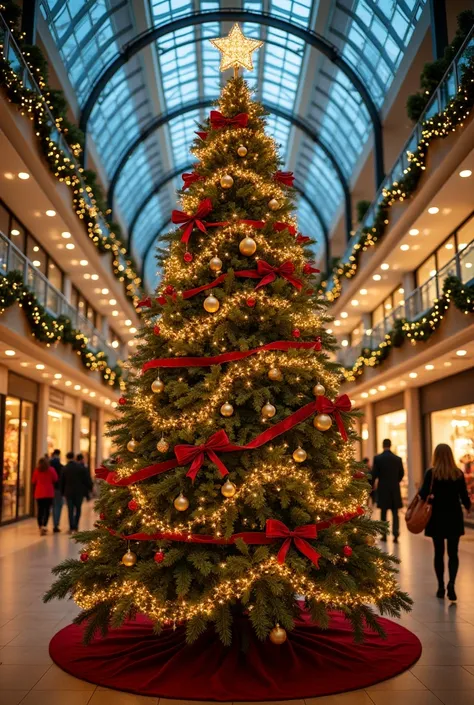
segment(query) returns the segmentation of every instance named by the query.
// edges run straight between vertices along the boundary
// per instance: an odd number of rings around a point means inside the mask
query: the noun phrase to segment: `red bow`
[[[150,296],[148,296],[137,303],[137,307],[142,308],[147,307],[151,307],[152,305],[152,301]]]
[[[182,225],[183,233],[181,241],[187,244],[193,229],[196,227],[202,232],[207,232],[206,226],[211,226],[226,225],[228,222],[220,222],[210,223],[203,220],[213,209],[211,200],[206,197],[199,205],[195,214],[188,214],[178,210],[173,210],[172,213],[171,219],[173,223]]]
[[[177,459],[180,465],[191,463],[191,466],[187,474],[193,481],[202,465],[206,455],[217,467],[222,477],[227,475],[228,471],[217,455],[216,451],[220,452],[227,451],[231,446],[229,439],[225,431],[221,429],[209,437],[206,443],[198,446],[186,445],[179,445],[175,446],[174,451]]]
[[[204,177],[194,172],[190,173],[186,173],[182,174],[182,179],[184,183],[183,187],[183,191],[190,187],[194,182],[199,181],[204,179]]]
[[[348,440],[347,434],[344,425],[341,415],[341,412],[349,412],[351,409],[351,402],[347,394],[343,394],[335,399],[333,402],[324,396],[318,396],[316,403],[318,413],[329,414],[333,414],[339,431],[344,441]]]
[[[296,238],[296,243],[299,244],[304,244],[308,242],[310,242],[311,238],[307,236],[301,235],[303,234],[298,234]]]
[[[293,188],[294,182],[294,178],[293,172],[289,171],[288,172],[280,171],[276,171],[273,177],[274,181]]]
[[[196,131],[195,133],[201,140],[205,141],[207,138],[208,132],[202,131]]]
[[[302,288],[302,282],[293,276],[295,269],[293,262],[287,261],[278,267],[274,267],[265,261],[263,260],[258,260],[257,265],[257,274],[262,277],[261,281],[256,285],[255,289],[258,289],[274,281],[278,275],[282,277],[292,284],[296,288],[299,290]]]
[[[306,263],[303,267],[303,273],[306,274],[316,273],[320,273],[320,270],[309,263]]]
[[[274,222],[273,227],[274,231],[279,232],[283,231],[283,230],[287,229],[292,236],[296,235],[296,228],[292,225],[288,223],[280,222]]]
[[[305,539],[317,539],[317,529],[316,524],[311,524],[297,527],[292,531],[281,521],[269,518],[266,522],[266,534],[267,538],[281,538],[285,539],[277,555],[277,559],[280,564],[284,563],[289,549],[293,542],[295,547],[313,563],[317,568],[320,555]]]
[[[241,113],[232,118],[226,118],[218,111],[210,111],[210,118],[211,128],[215,130],[231,126],[246,127],[248,123],[248,113]]]
[[[175,289],[172,285],[167,285],[164,290],[162,294],[156,298],[157,303],[161,305],[165,305],[168,301],[167,296],[171,297],[171,301],[176,301],[177,297],[177,293]]]

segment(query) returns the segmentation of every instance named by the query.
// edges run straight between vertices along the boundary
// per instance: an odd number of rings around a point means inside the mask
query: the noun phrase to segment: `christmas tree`
[[[265,112],[235,68],[240,65],[251,68],[251,53],[261,42],[244,38],[237,25],[226,39],[212,40],[222,53],[222,68],[234,67],[234,75],[222,91],[218,107],[200,129],[191,151],[197,160],[192,174],[184,174],[180,208],[171,215],[178,228],[168,236],[169,248],[159,256],[164,277],[156,295],[141,302],[144,323],[136,353],[131,360],[126,394],[121,400],[120,418],[110,424],[118,453],[98,473],[105,481],[96,507],[101,516],[94,529],[75,536],[83,546],[80,560],[68,560],[54,569],[58,577],[45,599],[71,596],[83,610],[77,621],[86,623],[85,639],[140,613],[150,617],[158,633],[164,626],[185,624],[189,643],[213,624],[223,644],[231,643],[235,615],[247,617],[259,638],[283,643],[304,603],[316,625],[327,626],[331,609],[342,610],[360,639],[366,624],[381,633],[375,611],[396,615],[409,608],[410,599],[396,587],[395,559],[376,547],[376,534],[384,528],[366,515],[369,487],[361,465],[354,461],[351,402],[346,395],[338,396],[341,373],[328,357],[336,342],[323,328],[329,319],[316,289],[315,270],[311,263],[311,239],[298,234],[293,212],[293,174],[282,171],[274,140],[265,133]]]

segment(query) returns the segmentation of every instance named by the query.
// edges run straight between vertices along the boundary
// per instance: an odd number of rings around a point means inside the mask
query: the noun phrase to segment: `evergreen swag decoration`
[[[121,388],[121,381],[122,369],[118,365],[112,369],[108,363],[107,355],[101,351],[95,353],[87,347],[87,338],[84,333],[72,327],[71,320],[67,316],[52,317],[38,301],[36,295],[25,286],[21,272],[13,271],[0,279],[0,315],[17,302],[24,310],[33,335],[37,340],[49,346],[61,342],[65,344],[70,344],[80,357],[84,366],[91,371],[98,370],[101,374],[103,381],[113,388]]]
[[[43,100],[39,99],[36,92],[26,87],[7,61],[0,57],[0,82],[10,102],[16,105],[22,114],[27,116],[33,121],[37,140],[50,170],[60,182],[64,182],[71,189],[73,206],[77,215],[83,222],[88,235],[101,253],[111,253],[113,257],[113,272],[117,279],[125,284],[126,295],[132,299],[136,298],[136,291],[141,283],[134,260],[115,233],[120,234],[120,226],[112,222],[107,224],[108,232],[105,236],[102,230],[106,219],[100,217],[102,213],[107,213],[107,206],[95,172],[75,165],[55,143],[51,137],[52,128],[47,113],[48,108],[55,117],[55,127],[64,137],[76,158],[81,154],[84,137],[82,131],[67,119],[67,103],[62,91],[51,89],[48,85],[48,65],[40,47],[26,45],[17,29],[18,20],[21,13],[15,3],[10,2],[0,6],[2,15],[9,26],[22,53],[43,95]],[[87,200],[93,204],[91,208],[85,199],[83,184],[86,183]],[[126,268],[120,262],[120,255],[126,256]]]
[[[349,279],[355,276],[358,270],[360,257],[365,251],[382,239],[386,232],[389,221],[390,208],[396,203],[405,201],[415,193],[422,175],[426,167],[427,156],[431,142],[441,138],[445,138],[463,125],[474,105],[474,57],[471,57],[469,64],[465,66],[458,94],[451,101],[444,111],[425,121],[422,126],[422,138],[415,151],[408,154],[410,164],[405,171],[405,176],[399,181],[394,181],[391,187],[383,190],[383,198],[380,202],[374,215],[374,221],[372,227],[362,227],[358,241],[354,245],[348,262],[336,266],[331,275],[333,282],[332,290],[326,292],[326,296],[329,301],[335,301],[341,294],[343,278]],[[327,287],[328,282],[321,282],[323,289]]]
[[[393,330],[386,334],[385,338],[376,349],[363,348],[362,352],[352,367],[343,369],[344,375],[347,381],[354,381],[358,377],[363,374],[365,367],[376,367],[382,364],[388,356],[391,349],[400,347],[407,338],[414,344],[418,341],[427,341],[439,326],[452,301],[455,307],[465,314],[474,313],[474,285],[463,285],[459,278],[455,276],[448,276],[443,283],[443,294],[434,304],[430,310],[417,321],[410,321],[406,319],[399,319],[395,322]]]

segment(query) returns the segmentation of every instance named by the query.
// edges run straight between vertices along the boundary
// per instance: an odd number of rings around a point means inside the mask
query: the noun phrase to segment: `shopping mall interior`
[[[0,3],[0,534],[0,705],[138,705],[142,703],[291,701],[313,705],[474,705],[474,519],[469,510],[474,489],[474,6],[469,0],[19,0]],[[384,577],[373,607],[402,630],[379,663],[353,649],[341,662],[360,664],[328,687],[315,684],[326,663],[316,659],[306,690],[280,687],[279,676],[260,677],[267,687],[253,692],[170,688],[167,680],[132,683],[88,673],[81,640],[72,655],[59,657],[58,634],[88,628],[70,624],[87,608],[101,630],[98,599],[135,569],[137,576],[103,619],[113,631],[137,620],[172,614],[151,637],[184,631],[183,604],[198,616],[197,594],[206,587],[191,572],[180,578],[181,541],[233,544],[202,549],[236,561],[238,531],[257,531],[272,522],[271,499],[257,490],[258,483],[273,483],[282,452],[297,439],[287,472],[305,497],[305,460],[319,473],[317,456],[351,465],[354,491],[332,472],[337,493],[347,487],[347,506],[314,474],[314,510],[291,507],[293,489],[280,498],[286,548],[268,558],[285,570],[285,589],[302,601],[320,631],[328,627],[296,576],[305,573],[318,586],[317,565],[339,565],[324,512],[338,505],[341,525],[355,517],[355,534],[388,511],[388,522],[400,513],[400,533],[393,524],[366,539],[367,555],[345,544],[341,582],[319,584],[325,613],[345,609],[344,597],[329,599],[331,589],[352,591],[350,562],[386,568],[383,550],[396,557],[400,589],[414,600],[410,611],[388,608],[380,596],[391,578]],[[462,525],[456,600],[437,598],[433,554],[437,534],[410,531],[404,515],[421,488],[439,443],[451,448],[456,481],[466,487],[454,501]],[[259,640],[275,649],[274,630],[284,632],[285,664],[299,662],[294,622],[275,606],[270,618],[262,606]],[[267,443],[263,480],[254,479],[253,504],[244,504],[245,481],[224,453],[245,449],[243,464],[250,471],[249,453]],[[306,398],[304,370],[279,397],[266,392],[288,375],[278,368],[311,358],[319,365],[314,394]],[[385,472],[375,460],[386,438],[404,467],[386,507],[380,506]],[[216,507],[206,531],[205,507],[216,485],[216,465],[226,482],[216,496],[233,507],[221,534]],[[178,585],[176,599],[162,586],[149,610],[141,589],[161,567]],[[266,356],[271,366],[260,397],[257,381],[245,383],[231,405],[232,367],[249,380]],[[267,115],[264,127],[252,127],[262,109],[231,93],[242,75]],[[82,483],[80,527],[65,475],[68,462]],[[56,565],[68,565],[70,582],[44,602]],[[111,564],[114,548],[100,548],[99,531],[128,549],[118,570]],[[252,589],[231,592],[246,602],[245,619],[256,626],[261,603],[252,603]],[[198,485],[204,462],[202,498],[188,523],[177,523]],[[230,680],[246,680],[244,645]],[[424,495],[433,522],[437,500],[433,482]],[[155,541],[148,568],[138,568],[152,533]],[[51,474],[51,490],[40,491],[42,462]],[[162,509],[162,496],[176,490],[175,510]],[[208,449],[209,429],[229,436]],[[240,314],[230,311],[224,298],[236,295]],[[291,326],[281,321],[287,306],[295,305]],[[233,255],[232,226],[244,238]],[[370,602],[361,586],[351,605]],[[258,313],[261,327],[248,332],[248,321]],[[167,368],[147,387],[151,368]],[[258,144],[280,156],[260,158]],[[261,562],[268,545],[250,549]],[[143,472],[128,496],[129,476]],[[170,468],[181,484],[161,479]],[[247,406],[253,405],[263,418],[251,420]],[[297,533],[313,520],[314,535]],[[274,331],[265,322],[270,309],[275,314]],[[411,658],[399,654],[413,638]],[[257,563],[244,569],[257,581]],[[205,621],[195,626],[197,639],[206,628]],[[272,309],[270,296],[286,299]],[[260,195],[272,199],[258,211]],[[214,365],[202,384],[203,366]],[[268,602],[280,595],[273,585]],[[215,324],[212,344],[205,337]],[[88,531],[75,542],[76,529]]]

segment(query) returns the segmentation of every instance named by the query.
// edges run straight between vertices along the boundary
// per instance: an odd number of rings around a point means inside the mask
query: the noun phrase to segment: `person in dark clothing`
[[[82,453],[78,453],[76,457],[76,462],[78,463],[86,469],[88,474],[90,487],[93,488],[93,483],[89,466],[85,461],[84,455]],[[91,499],[90,498],[90,491],[89,491],[86,496],[87,500]]]
[[[387,511],[390,510],[392,514],[392,531],[394,538],[394,542],[398,544],[399,528],[399,520],[398,511],[402,506],[402,502],[400,488],[400,483],[404,475],[404,470],[402,460],[390,450],[391,446],[391,442],[389,439],[383,440],[383,452],[375,456],[372,467],[372,478],[374,483],[373,487],[377,494],[377,505],[381,510],[381,521],[387,521]],[[386,542],[386,534],[381,538]]]
[[[62,493],[66,498],[69,516],[70,533],[78,530],[82,504],[84,497],[88,495],[92,488],[89,475],[86,468],[75,461],[73,452],[69,452],[66,457],[68,462],[64,468],[61,480],[61,489]]]
[[[449,445],[443,443],[436,446],[433,457],[433,467],[426,471],[422,487],[419,491],[419,496],[425,501],[431,496],[432,511],[431,516],[425,530],[425,535],[432,538],[434,547],[434,568],[438,583],[437,597],[443,599],[445,595],[444,574],[444,561],[445,543],[447,543],[449,581],[447,587],[447,597],[452,602],[458,600],[455,591],[455,581],[459,566],[458,549],[460,536],[464,534],[464,521],[461,502],[468,512],[471,508],[471,502],[468,494],[464,475],[456,466],[452,451]]]
[[[60,460],[61,452],[59,449],[55,449],[49,461],[50,466],[54,468],[58,477],[58,481],[55,484],[55,492],[53,500],[53,522],[54,526],[53,531],[56,533],[60,531],[59,525],[64,501],[63,495],[61,491],[61,479],[63,471],[63,466]]]
[[[368,457],[364,457],[363,460],[365,467],[364,471],[365,471],[367,476],[367,480],[372,488],[369,497],[370,502],[375,505],[376,499],[376,494],[374,490],[374,480],[372,474],[372,469],[370,465],[370,461]]]

